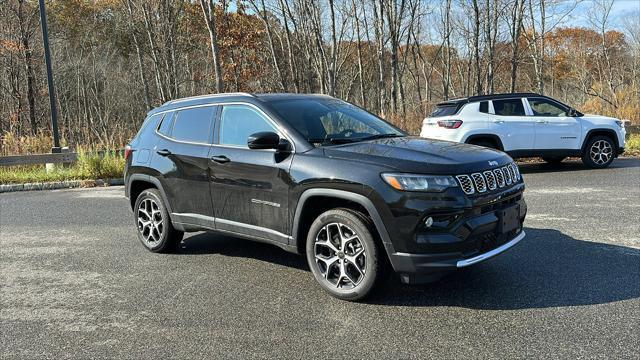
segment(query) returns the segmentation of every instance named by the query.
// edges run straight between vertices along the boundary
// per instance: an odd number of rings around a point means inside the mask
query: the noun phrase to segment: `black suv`
[[[306,255],[312,273],[324,289],[338,298],[353,300],[367,296],[389,266],[408,284],[431,281],[452,270],[477,263],[509,249],[525,236],[522,225],[527,210],[523,197],[524,186],[518,169],[509,156],[499,151],[472,145],[413,137],[356,106],[326,95],[266,94],[256,95],[239,93],[204,96],[171,101],[151,111],[139,132],[126,148],[125,190],[132,207],[139,238],[146,248],[154,252],[169,252],[179,244],[185,232],[211,230],[274,244],[288,251]]]

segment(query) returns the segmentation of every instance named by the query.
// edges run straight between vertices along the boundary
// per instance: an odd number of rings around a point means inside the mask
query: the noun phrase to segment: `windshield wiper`
[[[331,138],[333,137],[318,139],[307,139],[311,143],[323,145],[331,144],[334,145],[351,143],[363,141],[387,138],[403,137],[405,135],[399,134],[378,134],[370,136],[353,138]]]
[[[379,139],[388,138],[402,137],[405,135],[399,134],[376,134],[378,135],[374,135],[363,137],[361,137],[354,140],[360,141],[363,141]]]
[[[329,137],[331,138],[313,139],[307,139],[310,143],[323,145],[330,144],[335,144],[333,145],[350,143],[355,141],[359,141],[359,138],[333,138]]]

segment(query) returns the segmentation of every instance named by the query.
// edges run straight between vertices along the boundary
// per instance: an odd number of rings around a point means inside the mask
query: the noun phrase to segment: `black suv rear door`
[[[247,147],[247,136],[257,132],[266,131],[279,132],[275,123],[258,107],[248,104],[226,104],[220,109],[216,128],[217,140],[210,152],[211,192],[212,200],[216,215],[216,229],[252,236],[256,236],[287,244],[289,238],[288,199],[291,182],[289,170],[294,153],[279,153],[274,150],[252,150]]]
[[[164,190],[172,209],[174,221],[187,224],[200,225],[210,228],[214,228],[214,211],[211,203],[208,172],[209,162],[208,154],[213,138],[214,117],[217,107],[213,106],[202,106],[177,110],[173,116],[165,116],[159,129],[160,139],[154,149],[154,168],[160,172]]]

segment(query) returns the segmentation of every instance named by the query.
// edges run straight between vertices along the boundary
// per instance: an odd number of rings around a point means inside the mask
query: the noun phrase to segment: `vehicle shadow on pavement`
[[[474,309],[501,310],[574,306],[607,303],[640,297],[640,249],[575,239],[554,229],[544,229],[526,228],[527,235],[521,243],[506,253],[480,264],[455,272],[436,282],[425,285],[403,285],[394,277],[382,282],[377,291],[364,302],[370,304],[401,306],[454,306]],[[271,245],[210,233],[199,233],[185,239],[178,254],[185,255],[215,254],[253,259],[309,272],[305,257],[293,254]]]
[[[419,286],[407,286],[388,281],[369,302],[377,304],[408,306],[451,306],[489,310],[507,310],[572,306],[608,303],[640,297],[640,249],[579,240],[553,229],[526,228],[527,236],[522,242],[505,254],[478,265],[453,273],[437,282]]]
[[[309,271],[306,259],[302,256],[288,252],[276,246],[240,238],[236,238],[225,235],[207,232],[202,232],[184,239],[180,246],[180,250],[175,254],[184,255],[217,254],[226,256],[248,258],[294,268],[301,270]]]
[[[541,160],[534,162],[518,162],[519,171],[523,174],[530,174],[552,172],[592,171],[606,171],[607,169],[624,168],[640,168],[640,159],[628,158],[617,159],[606,169],[595,170],[587,167],[578,159],[568,159],[559,164],[553,164],[547,163]]]

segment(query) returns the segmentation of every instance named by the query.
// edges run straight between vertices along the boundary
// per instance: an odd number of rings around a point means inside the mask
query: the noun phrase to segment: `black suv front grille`
[[[455,176],[465,194],[470,195],[477,193],[483,193],[510,186],[520,181],[521,177],[519,170],[516,164],[512,162],[505,166],[485,171],[481,173],[474,173],[469,175],[463,174]]]

